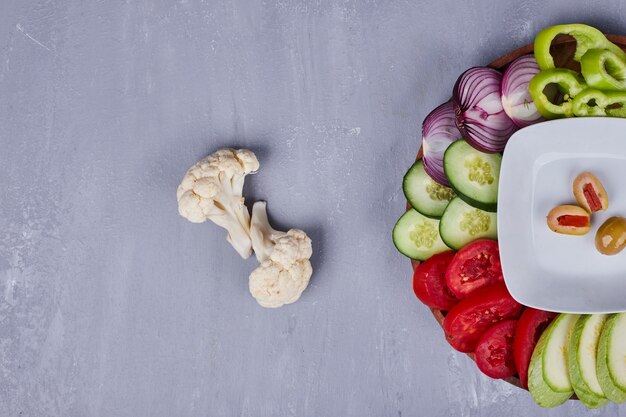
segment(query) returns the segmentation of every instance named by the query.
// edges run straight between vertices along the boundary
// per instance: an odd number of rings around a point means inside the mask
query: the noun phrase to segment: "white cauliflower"
[[[312,267],[309,260],[312,255],[312,247],[311,240],[306,233],[298,229],[292,229],[287,232],[282,232],[274,230],[269,223],[265,202],[258,202],[253,205],[250,233],[253,248],[260,265],[249,276],[249,291],[262,307],[275,308],[297,301],[308,284],[312,273]]]
[[[259,163],[255,155],[252,151],[244,149],[237,150],[226,148],[217,151],[194,164],[187,172],[177,190],[178,209],[181,216],[194,223],[202,223],[208,219],[228,231],[227,239],[243,259],[247,259],[251,255],[252,247],[250,236],[250,217],[242,195],[244,182],[246,175],[256,172],[259,168]]]

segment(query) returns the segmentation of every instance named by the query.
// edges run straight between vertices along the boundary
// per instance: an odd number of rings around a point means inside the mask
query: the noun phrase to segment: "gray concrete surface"
[[[0,8],[0,416],[361,416],[508,416],[625,415],[624,407],[610,406],[601,412],[587,412],[574,402],[551,411],[539,410],[525,391],[482,376],[470,360],[448,347],[435,321],[410,292],[410,265],[393,247],[389,234],[404,205],[400,182],[419,145],[421,119],[447,97],[457,75],[467,67],[488,62],[508,50],[530,42],[541,27],[560,22],[583,20],[610,32],[625,32],[626,11],[619,1],[468,1],[230,1],[1,1]],[[249,147],[258,153],[263,168],[245,187],[249,200],[268,199],[271,218],[281,227],[302,227],[314,238],[314,277],[299,303],[277,310],[261,309],[247,292],[247,278],[256,261],[242,261],[225,241],[223,231],[212,224],[193,225],[178,216],[174,190],[190,164],[223,145]]]

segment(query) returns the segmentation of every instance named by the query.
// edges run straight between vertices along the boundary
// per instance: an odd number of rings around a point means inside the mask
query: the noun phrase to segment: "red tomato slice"
[[[532,354],[540,336],[557,314],[558,313],[549,312],[528,307],[524,311],[519,320],[515,336],[513,348],[514,359],[520,380],[523,387],[527,389],[528,375],[528,369]]]
[[[458,252],[448,267],[446,274],[446,283],[451,292],[458,298],[462,299],[466,298],[479,289],[490,285],[494,283],[503,281],[503,278],[497,241],[484,239],[473,241]]]
[[[473,352],[479,339],[485,331],[493,325],[502,321],[518,318],[523,306],[513,299],[509,293],[504,283],[497,283],[478,291],[452,308],[444,319],[443,326],[446,337],[451,346],[460,352]]]
[[[516,372],[513,351],[513,343],[518,320],[509,320],[494,325],[485,332],[478,341],[475,351],[475,361],[479,369],[487,376],[498,379],[513,376]]]
[[[414,273],[413,282],[413,287],[416,297],[429,307],[447,311],[460,301],[450,292],[446,285],[445,274],[447,267],[456,253],[453,251],[447,251],[432,256],[417,267]]]

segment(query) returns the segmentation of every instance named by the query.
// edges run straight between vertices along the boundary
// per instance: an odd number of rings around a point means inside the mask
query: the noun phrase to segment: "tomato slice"
[[[557,314],[558,313],[549,312],[527,307],[520,317],[516,331],[513,348],[514,359],[520,380],[523,387],[527,389],[528,375],[528,369],[532,354],[540,336]]]
[[[499,251],[497,241],[493,240],[482,239],[472,242],[459,251],[453,259],[446,272],[446,283],[451,292],[458,298],[462,299],[466,298],[479,289],[503,280]]]
[[[518,318],[522,310],[522,305],[515,301],[509,293],[504,283],[497,283],[476,292],[453,307],[445,317],[443,325],[446,338],[452,347],[461,352],[473,352],[479,339],[488,328],[499,322]]]
[[[417,267],[414,273],[413,282],[413,287],[415,294],[420,301],[429,307],[448,311],[460,301],[446,287],[445,273],[448,266],[455,254],[455,251],[447,251],[432,256]]]
[[[494,325],[485,332],[479,340],[475,350],[475,361],[479,369],[487,376],[498,379],[513,376],[516,372],[513,350],[513,343],[518,320],[509,320]]]

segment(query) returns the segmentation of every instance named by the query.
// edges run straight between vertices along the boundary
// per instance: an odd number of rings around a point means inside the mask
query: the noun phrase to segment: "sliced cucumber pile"
[[[443,241],[439,233],[439,220],[426,217],[413,209],[410,209],[398,220],[393,230],[393,240],[396,247],[402,254],[416,260],[425,260],[431,256],[450,249]]]
[[[482,238],[497,239],[497,218],[496,213],[488,212],[471,206],[457,196],[447,206],[441,218],[439,225],[439,232],[446,245],[453,249],[458,250],[467,244],[477,239]]]
[[[424,170],[423,162],[419,160],[412,165],[405,175],[403,181],[403,190],[406,197],[413,208],[425,216],[433,218],[440,218],[451,199],[455,197],[454,191],[450,188],[439,184],[432,179]]]
[[[471,205],[486,211],[495,212],[497,208],[498,189],[500,169],[502,158],[500,154],[488,154],[475,149],[464,140],[458,140],[451,144],[446,151],[444,157],[444,171],[452,187],[459,197]]]

